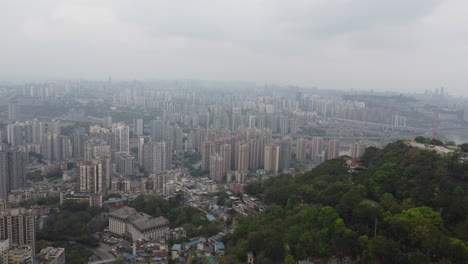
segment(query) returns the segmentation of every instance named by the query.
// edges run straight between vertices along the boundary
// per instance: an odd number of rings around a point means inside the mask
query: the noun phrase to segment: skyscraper
[[[111,128],[112,126],[112,118],[111,116],[107,116],[105,117],[104,118],[104,124],[103,124],[105,128]]]
[[[208,141],[205,141],[201,146],[201,155],[202,159],[201,166],[202,170],[207,171],[210,167],[211,148],[211,145],[212,143]]]
[[[210,178],[215,181],[218,182],[222,182],[224,175],[225,171],[225,165],[224,160],[222,156],[218,154],[217,154],[210,156]]]
[[[172,139],[171,144],[172,142],[173,150],[177,153],[183,153],[183,139],[182,128],[179,126],[177,125],[172,127]]]
[[[19,120],[20,116],[20,111],[18,103],[18,100],[14,99],[13,99],[9,101],[8,108],[8,120],[11,121],[15,121]]]
[[[120,175],[125,177],[127,176],[134,175],[135,173],[135,158],[131,155],[129,153],[121,152],[117,152],[115,156],[116,170]]]
[[[164,140],[165,136],[166,125],[164,120],[152,120],[150,124],[151,128],[151,137],[153,141],[160,141]]]
[[[7,127],[7,139],[8,143],[12,146],[24,145],[33,143],[33,126],[31,122],[14,122],[16,123],[9,124]]]
[[[84,133],[73,133],[70,138],[72,146],[72,158],[77,159],[84,159],[85,147],[86,142],[88,139],[88,135]]]
[[[144,126],[143,119],[134,119],[133,129],[134,136],[142,136],[144,133]]]
[[[236,159],[235,165],[235,169],[239,171],[248,171],[249,169],[249,163],[250,149],[250,145],[246,143],[240,143],[240,142],[236,145],[235,154],[236,156],[235,161]]]
[[[230,170],[231,170],[232,151],[232,147],[231,144],[227,143],[226,144],[222,144],[221,147],[220,152],[225,164],[224,167],[226,171],[226,172]]]
[[[282,169],[289,169],[291,164],[292,144],[292,138],[290,137],[283,137],[280,143],[280,161],[279,168]]]
[[[308,140],[303,138],[299,138],[298,140],[297,138],[296,149],[296,160],[301,161],[302,161],[306,160],[307,154],[307,148]]]
[[[279,146],[275,144],[270,144],[272,145],[266,145],[265,148],[265,153],[264,170],[267,172],[278,172],[279,168],[279,162],[280,150]]]
[[[129,153],[129,127],[125,125],[122,123],[117,123],[112,125],[112,149],[117,152],[124,152]]]
[[[28,153],[14,149],[0,151],[0,199],[6,199],[11,190],[18,189],[22,188],[24,185],[27,167],[29,160]]]
[[[10,245],[19,247],[28,246],[34,248],[35,238],[36,234],[35,225],[35,221],[36,215],[34,211],[28,210],[24,208],[13,208],[1,211],[0,213],[0,226],[3,228],[0,228],[0,240],[8,239]]]
[[[311,156],[311,160],[315,161],[316,163],[321,161],[320,155],[322,154],[323,142],[323,138],[321,137],[313,137],[312,139]]]
[[[172,153],[171,146],[170,142],[164,141],[159,142],[148,142],[143,145],[143,166],[145,170],[151,173],[160,173],[171,169],[172,159]]]
[[[44,138],[41,151],[45,159],[52,161],[58,161],[65,160],[70,158],[70,150],[71,150],[69,138],[65,136],[54,134],[48,134],[43,136]]]
[[[234,131],[238,129],[242,122],[241,108],[232,108],[231,125],[231,130]]]
[[[85,143],[84,154],[84,160],[87,161],[92,161],[96,159],[110,159],[111,157],[111,148],[109,144],[106,141],[99,139],[94,138],[89,140]]]
[[[102,172],[102,164],[98,162],[96,163],[89,163],[85,165],[80,166],[80,191],[84,192],[99,193],[105,190],[106,184],[103,177]]]
[[[333,159],[339,157],[340,145],[340,140],[338,139],[331,139],[328,144],[327,157],[328,160]]]

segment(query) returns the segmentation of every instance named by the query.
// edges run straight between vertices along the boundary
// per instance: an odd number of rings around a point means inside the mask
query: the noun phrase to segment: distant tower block
[[[9,101],[8,110],[8,117],[9,121],[17,121],[19,118],[20,113],[19,110],[18,100],[14,99],[13,99]]]
[[[432,133],[432,137],[433,139],[437,138],[438,127],[439,123],[439,112],[434,112],[433,126]]]

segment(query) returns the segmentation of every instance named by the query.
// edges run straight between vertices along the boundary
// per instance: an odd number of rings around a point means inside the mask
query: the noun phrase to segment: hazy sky
[[[304,85],[336,89],[363,89],[409,91],[421,91],[443,86],[451,93],[468,94],[468,0],[462,0],[194,0],[116,0],[64,1],[34,0],[0,0],[0,78],[86,78],[141,79],[145,78],[166,79],[183,78],[217,80],[235,80]]]

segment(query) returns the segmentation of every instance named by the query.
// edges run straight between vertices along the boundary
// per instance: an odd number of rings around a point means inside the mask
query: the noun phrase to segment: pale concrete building
[[[165,232],[169,230],[169,222],[166,218],[162,217],[153,217],[145,213],[139,212],[135,209],[130,207],[124,206],[117,210],[109,213],[109,231],[117,235],[128,237],[135,241],[140,239],[147,238],[151,238],[156,237]]]

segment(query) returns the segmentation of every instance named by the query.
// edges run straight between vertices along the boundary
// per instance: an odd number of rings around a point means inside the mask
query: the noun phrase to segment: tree
[[[284,263],[287,264],[295,264],[296,262],[293,256],[289,254],[288,254],[285,259]]]
[[[426,138],[422,136],[417,136],[414,140],[419,143],[420,143],[424,144],[429,143],[429,139]]]

